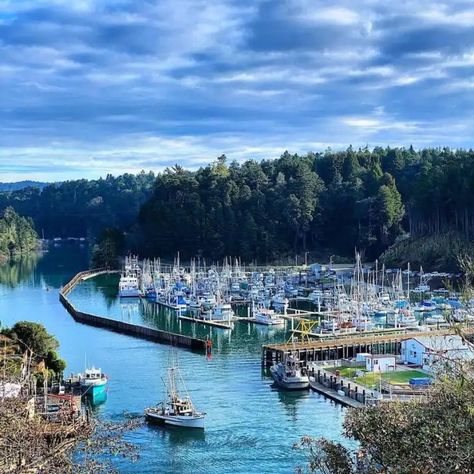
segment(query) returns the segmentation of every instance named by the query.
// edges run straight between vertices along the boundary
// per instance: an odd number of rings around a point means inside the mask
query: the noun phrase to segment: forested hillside
[[[0,262],[6,260],[15,255],[27,254],[35,249],[37,244],[37,235],[34,229],[31,219],[20,216],[11,207],[7,207],[0,215]]]
[[[271,261],[286,255],[310,251],[316,254],[352,257],[355,247],[363,252],[366,259],[376,258],[396,242],[402,241],[385,254],[395,262],[402,262],[406,254],[415,252],[422,236],[450,235],[456,237],[433,241],[433,245],[424,249],[426,259],[436,252],[436,261],[444,261],[442,241],[456,241],[456,250],[474,238],[474,152],[470,150],[430,149],[421,150],[380,148],[355,150],[350,147],[346,151],[315,153],[299,156],[285,152],[279,159],[228,163],[224,155],[211,164],[196,171],[187,170],[177,165],[157,175],[143,172],[137,175],[108,176],[104,179],[71,181],[46,186],[43,190],[31,188],[0,194],[0,210],[11,204],[20,214],[32,217],[39,232],[43,229],[46,236],[97,236],[105,229],[116,229],[127,234],[126,247],[143,255],[174,256],[178,250],[183,257],[198,255],[219,259],[225,255],[240,256],[245,260]]]
[[[35,187],[41,189],[48,185],[48,183],[41,182],[28,180],[23,181],[4,183],[0,182],[0,192],[9,191],[13,191],[22,189],[30,187]]]
[[[207,256],[239,255],[246,259],[271,259],[283,254],[323,248],[338,255],[353,255],[355,247],[365,252],[365,258],[374,258],[408,231],[415,237],[453,231],[468,240],[474,236],[474,153],[470,151],[452,151],[448,149],[427,149],[423,150],[382,148],[354,150],[350,148],[342,152],[330,152],[300,156],[285,153],[280,159],[228,164],[223,156],[212,164],[193,173],[176,166],[158,176],[153,196],[143,207],[139,218],[146,248],[150,254],[170,255],[179,250],[185,255],[200,253]]]
[[[33,220],[37,230],[47,238],[72,236],[77,237],[83,236],[94,237],[100,233],[104,227],[115,227],[129,230],[135,222],[141,205],[151,194],[156,175],[151,173],[127,174],[116,177],[109,175],[104,179],[92,180],[79,180],[50,184],[42,189],[31,187],[10,192],[0,193],[0,210],[12,205],[19,214],[30,216]]]

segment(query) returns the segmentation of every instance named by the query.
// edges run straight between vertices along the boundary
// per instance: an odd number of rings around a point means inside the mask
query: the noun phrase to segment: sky
[[[428,146],[471,147],[474,127],[474,1],[379,0],[315,0],[112,0],[0,0],[0,181],[31,179],[50,181],[103,176],[144,169],[159,171],[176,163],[194,169],[225,153],[229,160],[275,158],[286,150],[295,153],[380,145],[421,147]]]

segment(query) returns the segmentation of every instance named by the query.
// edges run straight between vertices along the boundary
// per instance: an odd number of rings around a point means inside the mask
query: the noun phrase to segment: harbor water
[[[117,276],[100,276],[82,283],[70,293],[71,302],[80,310],[204,338],[209,335],[214,343],[211,357],[186,350],[177,349],[181,369],[191,396],[198,409],[207,412],[205,432],[193,433],[175,429],[144,425],[127,435],[127,439],[138,447],[140,458],[135,462],[118,458],[113,464],[124,473],[290,473],[305,462],[304,456],[291,448],[303,435],[322,436],[337,440],[341,439],[341,427],[345,409],[313,392],[290,393],[275,390],[261,367],[261,344],[271,341],[278,342],[286,339],[288,331],[238,322],[232,332],[179,320],[176,313],[152,303],[137,300],[121,301],[117,296]],[[141,416],[145,408],[161,401],[163,394],[162,378],[165,374],[170,347],[76,323],[58,301],[58,289],[79,271],[88,267],[88,249],[77,244],[64,244],[51,248],[43,255],[0,266],[0,320],[3,327],[21,320],[41,322],[60,342],[60,354],[68,363],[66,373],[83,371],[85,363],[99,367],[109,376],[107,401],[96,409],[99,416],[116,421],[124,420],[124,416]]]

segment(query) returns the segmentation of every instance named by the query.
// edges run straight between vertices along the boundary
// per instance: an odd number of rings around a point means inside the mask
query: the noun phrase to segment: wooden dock
[[[198,323],[223,329],[231,329],[233,328],[233,324],[232,322],[228,323],[214,320],[208,320],[196,318],[194,318],[187,316],[179,315],[179,319],[195,323]]]
[[[343,337],[321,337],[316,340],[310,340],[279,344],[267,344],[262,347],[262,363],[265,367],[269,367],[275,363],[282,361],[288,353],[296,353],[305,364],[315,361],[334,360],[355,357],[357,353],[364,352],[376,354],[400,354],[401,341],[417,337],[427,337],[452,334],[456,334],[451,328],[442,330],[418,331],[398,330],[351,334]],[[469,328],[465,330],[469,334],[474,334],[474,328]]]
[[[67,296],[73,289],[80,282],[97,275],[111,273],[103,269],[80,272],[76,275],[65,285],[60,289],[59,296],[60,301],[66,309],[77,322],[94,326],[135,337],[161,343],[169,344],[183,347],[191,349],[202,350],[206,350],[206,341],[202,339],[139,325],[129,323],[90,313],[85,313],[79,310],[68,300]]]
[[[310,378],[310,385],[311,389],[336,402],[344,406],[355,408],[361,408],[365,406],[364,404],[349,397],[340,395],[338,392],[319,383],[313,378]]]

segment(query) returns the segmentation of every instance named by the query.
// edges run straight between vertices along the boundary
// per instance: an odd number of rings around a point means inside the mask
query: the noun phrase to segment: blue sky
[[[471,147],[474,127],[474,11],[473,1],[440,2],[417,0],[389,2],[381,0],[335,1],[311,0],[266,1],[196,0],[129,1],[125,0],[0,0],[0,182],[23,179],[60,180],[147,169],[160,170],[175,163],[195,168],[226,152],[229,159],[269,158],[278,156],[285,150],[302,153],[355,146],[395,145]]]

